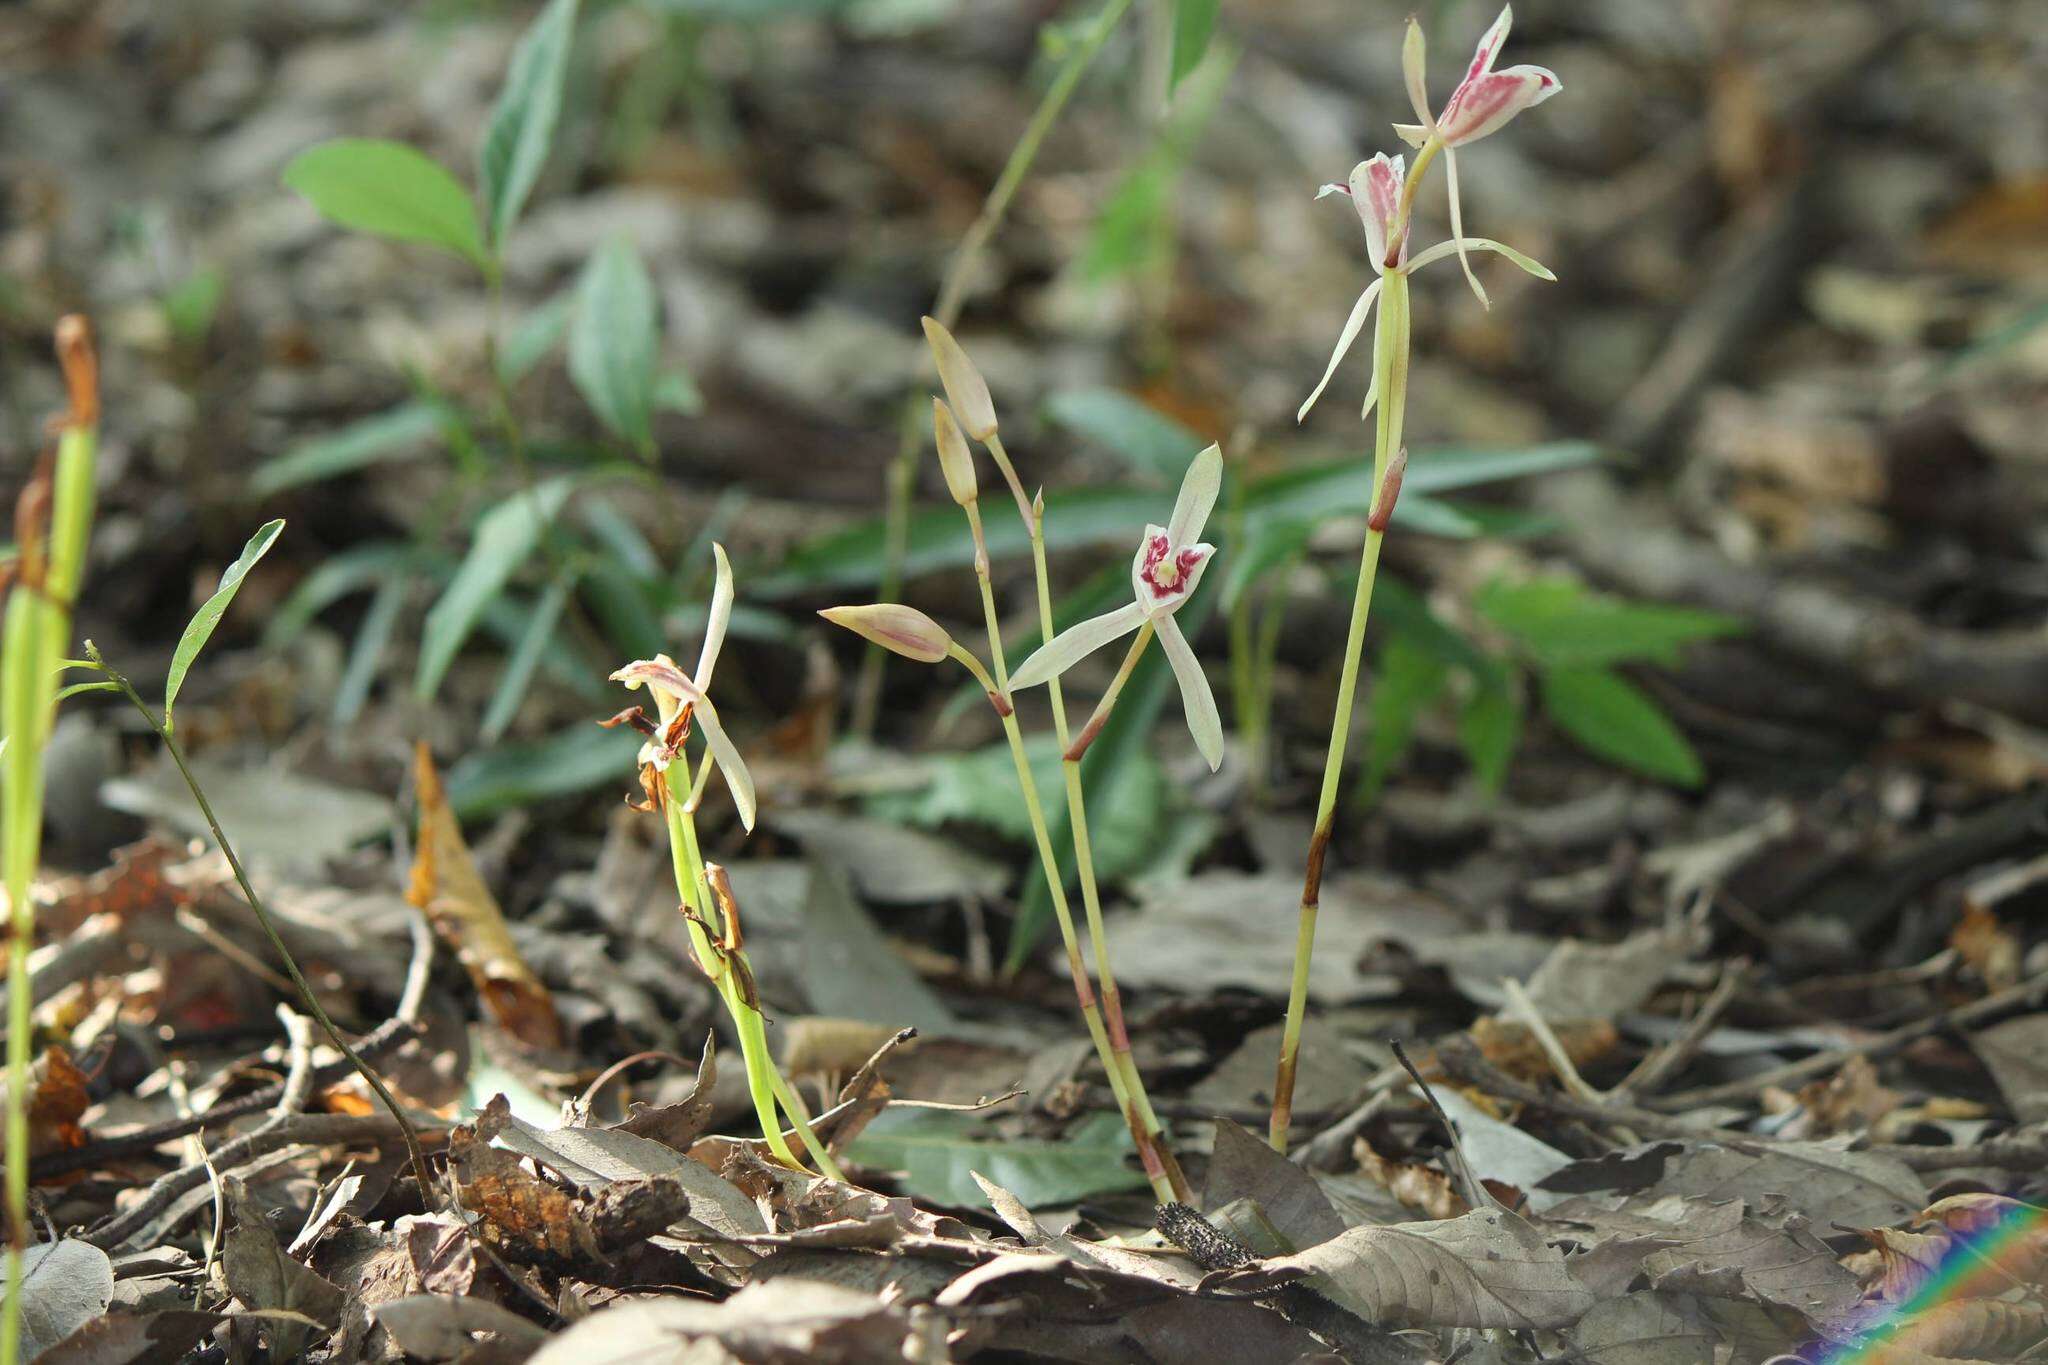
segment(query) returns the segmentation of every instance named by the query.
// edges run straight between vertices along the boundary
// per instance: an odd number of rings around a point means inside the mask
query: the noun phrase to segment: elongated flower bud
[[[939,461],[950,495],[963,508],[974,504],[978,497],[978,487],[971,452],[956,420],[944,400],[933,397],[933,423]]]
[[[922,326],[948,400],[967,436],[976,441],[986,441],[997,431],[997,421],[989,389],[981,374],[954,337],[942,324],[929,316],[922,318]]]
[[[924,613],[900,604],[879,604],[835,607],[819,611],[822,617],[900,655],[922,662],[935,663],[947,658],[953,646],[952,638],[938,623]]]

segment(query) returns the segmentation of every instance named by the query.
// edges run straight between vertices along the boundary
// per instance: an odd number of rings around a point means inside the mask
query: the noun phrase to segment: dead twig
[[[1692,1059],[1741,989],[1748,975],[1749,963],[1744,959],[1727,964],[1714,989],[1702,1004],[1679,1037],[1648,1054],[1611,1092],[1615,1096],[1629,1099],[1658,1088]]]

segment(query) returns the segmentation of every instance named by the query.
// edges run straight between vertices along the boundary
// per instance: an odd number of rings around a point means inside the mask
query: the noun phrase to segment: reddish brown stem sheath
[[[1382,534],[1388,529],[1401,488],[1408,457],[1407,448],[1401,447],[1390,461],[1377,498],[1368,521],[1368,529]]]

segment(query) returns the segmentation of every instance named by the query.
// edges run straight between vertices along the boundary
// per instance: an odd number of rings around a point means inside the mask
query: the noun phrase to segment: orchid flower
[[[752,830],[756,813],[755,790],[745,762],[721,725],[707,693],[730,620],[734,600],[733,577],[723,546],[713,545],[717,574],[703,645],[694,675],[684,673],[665,652],[647,660],[637,660],[610,674],[611,679],[634,689],[645,683],[657,706],[660,722],[638,752],[641,766],[664,774],[672,760],[679,755],[693,723],[701,730],[713,761],[723,776],[745,829]]]
[[[1178,682],[1188,723],[1198,748],[1213,770],[1220,766],[1223,752],[1222,728],[1215,699],[1200,665],[1173,616],[1190,598],[1215,550],[1199,540],[1219,493],[1222,468],[1220,450],[1213,444],[1195,457],[1185,476],[1167,526],[1148,525],[1131,567],[1135,602],[1063,630],[1023,662],[1010,676],[1011,690],[1043,684],[1110,642],[1148,625],[1157,635]]]
[[[1505,6],[1480,41],[1465,75],[1436,116],[1430,113],[1425,82],[1426,40],[1418,22],[1411,16],[1401,56],[1404,78],[1419,124],[1394,124],[1395,132],[1411,145],[1423,149],[1433,140],[1444,149],[1453,243],[1468,281],[1484,307],[1488,300],[1469,264],[1461,221],[1461,206],[1455,149],[1496,131],[1521,112],[1560,92],[1560,79],[1547,68],[1523,64],[1495,72],[1493,64],[1508,35],[1512,21],[1511,6]]]

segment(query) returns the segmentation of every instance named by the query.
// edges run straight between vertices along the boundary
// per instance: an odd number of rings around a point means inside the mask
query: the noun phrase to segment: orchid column
[[[1413,167],[1381,153],[1355,167],[1346,185],[1326,185],[1318,194],[1348,193],[1362,219],[1375,278],[1354,305],[1321,380],[1297,414],[1304,419],[1377,306],[1371,381],[1360,418],[1377,409],[1372,496],[1317,810],[1307,856],[1289,1001],[1275,1085],[1269,1140],[1283,1153],[1286,1149],[1324,865],[1331,839],[1372,591],[1381,547],[1398,495],[1407,454],[1402,442],[1411,339],[1409,276],[1422,266],[1455,253],[1483,307],[1488,300],[1468,262],[1471,249],[1499,253],[1538,278],[1555,279],[1545,267],[1497,241],[1464,237],[1454,149],[1485,136],[1562,88],[1553,72],[1532,66],[1492,69],[1512,22],[1505,6],[1479,45],[1468,70],[1438,116],[1430,113],[1424,80],[1425,40],[1419,24],[1411,17],[1402,53],[1403,76],[1420,124],[1395,126],[1397,133],[1418,150]],[[1440,154],[1446,163],[1452,239],[1409,258],[1409,235],[1415,194],[1428,167]]]

